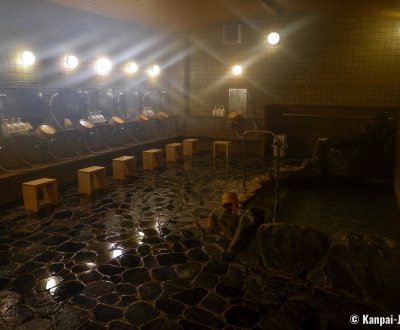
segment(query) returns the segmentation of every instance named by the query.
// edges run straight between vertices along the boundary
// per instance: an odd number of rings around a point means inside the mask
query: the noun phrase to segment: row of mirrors
[[[108,124],[112,126],[122,125],[127,122],[136,121],[146,121],[152,118],[164,119],[168,117],[170,101],[168,95],[165,91],[157,89],[142,91],[135,89],[91,88],[86,89],[72,88],[45,90],[28,87],[19,87],[14,89],[0,90],[0,102],[2,126],[2,136],[15,135],[19,132],[37,131],[41,126],[46,125],[50,130],[61,131],[73,129],[83,130],[97,125]]]

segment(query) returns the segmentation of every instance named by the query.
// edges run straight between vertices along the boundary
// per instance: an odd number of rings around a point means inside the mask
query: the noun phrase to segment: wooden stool
[[[134,176],[135,174],[135,157],[133,156],[123,156],[113,159],[113,179],[116,180],[125,180],[127,176]]]
[[[214,141],[213,144],[213,157],[215,158],[218,151],[219,146],[223,146],[225,149],[225,154],[226,158],[229,158],[230,154],[230,148],[231,142],[229,141]]]
[[[153,170],[162,166],[163,154],[161,149],[151,149],[143,151],[143,169],[146,170]]]
[[[186,139],[184,140],[183,141],[183,155],[186,156],[192,156],[192,155],[197,153],[198,149],[198,139]]]
[[[102,189],[106,189],[106,171],[105,167],[95,166],[88,167],[78,170],[78,181],[79,193],[91,195],[93,188]]]
[[[178,160],[183,158],[183,144],[181,143],[174,143],[170,144],[167,144],[166,147],[166,161],[169,162],[174,162]]]
[[[57,183],[56,179],[46,178],[39,179],[23,183],[22,186],[23,193],[24,205],[25,210],[29,210],[37,212],[39,209],[38,192],[39,188],[42,188],[44,202],[50,204],[58,204],[58,198]]]

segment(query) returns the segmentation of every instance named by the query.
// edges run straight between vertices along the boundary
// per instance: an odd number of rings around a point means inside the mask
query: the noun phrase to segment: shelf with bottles
[[[14,118],[9,119],[4,117],[4,121],[1,126],[1,132],[3,137],[7,137],[11,135],[13,136],[26,135],[27,135],[33,131],[33,128],[29,122],[22,122],[20,117],[16,119]]]
[[[106,123],[106,120],[104,116],[101,112],[102,111],[95,111],[93,112],[89,112],[88,120],[93,124],[96,125],[102,125]]]
[[[150,118],[155,117],[156,115],[153,109],[149,106],[145,106],[142,112],[142,114],[143,114]]]
[[[212,117],[226,117],[226,111],[224,106],[214,106],[214,108],[213,108],[211,113]]]

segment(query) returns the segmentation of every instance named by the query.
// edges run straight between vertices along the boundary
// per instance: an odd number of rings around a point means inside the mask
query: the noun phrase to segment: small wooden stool
[[[151,149],[143,151],[143,169],[146,170],[153,170],[162,166],[163,157],[163,153],[161,149]]]
[[[39,179],[23,183],[22,186],[23,193],[24,205],[25,210],[30,210],[35,212],[39,211],[38,190],[42,188],[44,202],[50,204],[58,204],[58,198],[57,183],[56,179],[46,178]]]
[[[127,176],[134,176],[135,174],[135,157],[133,156],[123,156],[113,159],[113,179],[116,180],[125,180]]]
[[[78,181],[79,193],[91,195],[93,188],[102,189],[106,189],[106,171],[105,167],[95,166],[88,167],[78,170]]]
[[[186,156],[192,156],[192,155],[197,153],[198,149],[198,139],[186,139],[184,140],[183,141],[183,155]]]
[[[223,146],[225,149],[225,154],[226,158],[229,158],[230,154],[230,150],[231,142],[229,141],[214,141],[213,144],[213,157],[215,158],[218,151],[219,146]]]
[[[169,162],[174,162],[183,158],[183,144],[181,143],[173,143],[171,144],[167,144],[166,147],[166,161]]]

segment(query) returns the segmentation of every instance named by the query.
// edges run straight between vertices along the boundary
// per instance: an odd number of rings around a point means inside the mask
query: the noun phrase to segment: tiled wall
[[[213,105],[228,105],[228,88],[247,88],[252,95],[256,117],[262,117],[265,104],[284,104],[356,106],[400,107],[400,20],[389,17],[329,17],[307,16],[282,16],[269,18],[252,20],[243,25],[242,43],[235,45],[222,43],[222,25],[216,26],[191,33],[188,41],[191,45],[188,86],[190,94],[189,110],[191,115],[210,115]],[[267,34],[272,31],[278,31],[282,37],[280,43],[275,46],[268,45],[265,41]],[[229,71],[235,63],[244,65],[243,77],[234,78]],[[174,71],[172,75],[182,76],[181,67]]]

